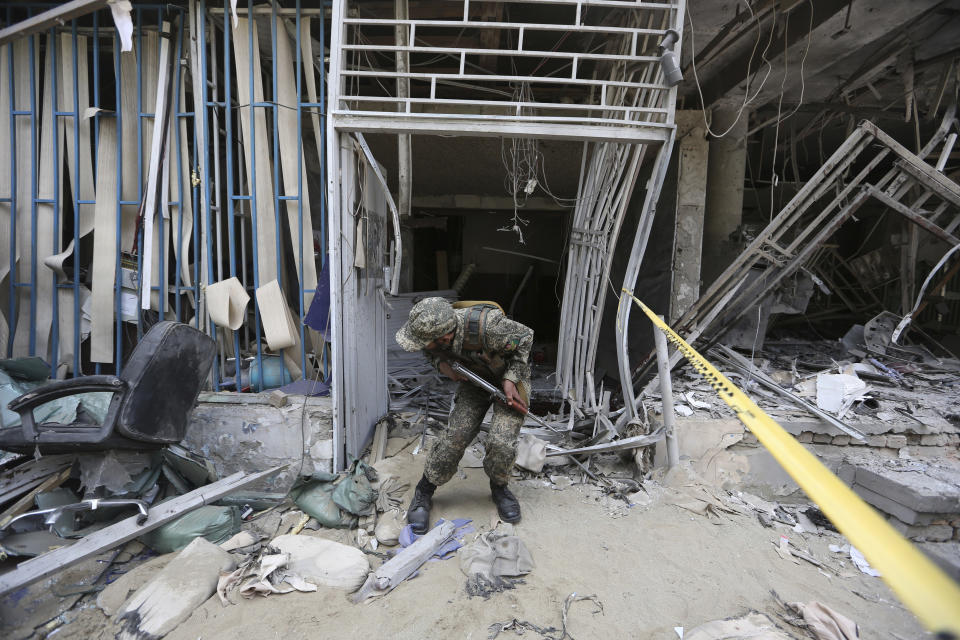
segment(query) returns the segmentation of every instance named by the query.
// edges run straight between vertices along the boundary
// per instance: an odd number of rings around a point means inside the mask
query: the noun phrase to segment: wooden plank
[[[147,182],[142,203],[143,237],[143,255],[141,263],[141,309],[150,309],[152,305],[159,308],[159,295],[152,292],[152,285],[161,284],[165,277],[160,273],[159,256],[159,242],[164,234],[155,236],[155,217],[158,212],[163,213],[157,199],[164,199],[162,185],[162,175],[166,144],[170,103],[171,52],[172,46],[169,38],[165,37],[161,41],[154,107],[153,132],[150,148],[149,162],[147,166]],[[170,32],[170,23],[165,21],[161,26],[161,31],[164,35]]]
[[[256,226],[253,231],[257,238],[256,258],[258,270],[258,285],[278,278],[277,229],[272,171],[265,113],[263,108],[253,108],[250,102],[263,103],[264,97],[259,51],[259,36],[256,22],[249,23],[247,19],[238,19],[232,34],[237,85],[238,117],[241,127],[243,153],[250,194],[256,193],[256,201],[250,200],[250,209],[255,209]],[[250,30],[252,30],[252,52],[250,46]]]
[[[373,464],[383,459],[385,455],[389,429],[389,424],[387,420],[381,420],[376,426],[370,452],[370,464]]]
[[[228,494],[281,471],[287,466],[278,466],[265,471],[249,474],[238,472],[221,480],[150,508],[148,519],[141,525],[137,524],[138,515],[132,516],[82,538],[71,546],[57,549],[21,563],[13,570],[0,576],[0,596],[26,585],[54,574],[85,559],[133,539],[204,505],[213,503]]]
[[[360,603],[370,598],[385,595],[395,588],[426,562],[435,552],[453,536],[456,528],[453,522],[445,521],[399,552],[375,571],[370,573],[362,587],[351,597],[352,603]]]
[[[117,183],[116,163],[117,153],[117,140],[116,121],[105,119],[100,124],[99,147],[97,151],[98,173],[95,213],[96,217],[96,230],[94,237],[91,315],[91,335],[90,358],[92,362],[111,363],[114,357],[114,312],[116,248],[117,203],[116,199]]]
[[[44,267],[44,260],[60,251],[61,239],[54,235],[54,223],[61,214],[63,197],[63,182],[58,170],[63,161],[63,147],[59,144],[55,155],[53,141],[60,129],[54,116],[55,103],[53,98],[52,73],[55,57],[55,39],[48,35],[46,43],[44,90],[42,96],[42,119],[39,146],[39,167],[38,198],[48,200],[54,199],[60,202],[61,211],[54,204],[37,202],[36,207],[36,236],[32,238],[36,263],[36,314],[34,318],[35,344],[35,354],[53,362],[50,354],[52,326],[56,319],[54,315],[54,301],[57,295],[55,286],[57,275]],[[62,93],[63,87],[58,86],[57,91]],[[58,232],[62,233],[62,223]]]
[[[34,33],[38,33],[52,26],[60,25],[75,18],[82,16],[107,6],[108,0],[73,0],[0,30],[0,46],[15,39],[24,37]]]
[[[117,80],[120,116],[122,123],[119,140],[122,159],[120,167],[121,199],[128,202],[139,202],[141,195],[139,191],[138,126],[139,116],[138,97],[138,55],[142,57],[145,70],[144,84],[148,85],[155,72],[148,69],[149,62],[156,60],[158,44],[155,31],[147,31],[144,37],[135,42],[135,52],[125,55],[120,55],[120,76]],[[136,230],[139,207],[135,205],[121,205],[122,226],[121,237],[121,246],[116,250],[129,250],[136,245]],[[144,119],[143,126],[145,149],[149,148],[149,139],[152,129],[152,122],[148,119]],[[148,92],[145,85],[144,93]]]
[[[308,308],[317,285],[316,261],[314,256],[313,229],[306,165],[298,129],[296,79],[294,72],[295,63],[285,25],[281,24],[277,31],[277,83],[279,104],[287,108],[279,109],[278,114],[280,153],[284,195],[295,197],[298,193],[298,171],[300,178],[300,204],[295,200],[285,201],[290,232],[290,244],[299,280],[301,272],[301,253],[303,258],[301,287],[303,291],[302,302],[304,311]],[[313,75],[313,65],[306,67],[307,75]],[[299,318],[300,309],[297,301],[294,308]]]

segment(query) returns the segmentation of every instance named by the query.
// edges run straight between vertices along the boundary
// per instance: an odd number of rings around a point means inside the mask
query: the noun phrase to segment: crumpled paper
[[[546,460],[546,450],[547,442],[530,434],[523,434],[518,443],[515,464],[522,468],[538,473],[542,470]]]
[[[858,626],[855,622],[824,604],[817,601],[806,603],[788,603],[788,607],[803,617],[804,621],[808,625],[808,629],[814,633],[817,640],[856,640],[860,638]]]
[[[223,606],[233,603],[228,596],[229,591],[237,590],[241,596],[248,599],[258,595],[267,596],[273,594],[282,594],[294,591],[309,592],[317,591],[317,586],[308,582],[300,575],[284,568],[290,561],[291,556],[287,553],[270,553],[248,562],[231,572],[221,572],[217,586],[217,593]]]

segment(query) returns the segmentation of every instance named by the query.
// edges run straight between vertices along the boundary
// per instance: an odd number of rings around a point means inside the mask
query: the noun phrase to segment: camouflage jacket
[[[472,371],[492,382],[500,383],[504,380],[509,380],[529,391],[531,372],[529,359],[534,333],[529,327],[509,319],[498,309],[492,308],[486,313],[485,326],[480,333],[481,349],[477,350],[464,347],[467,317],[470,308],[455,309],[456,326],[453,340],[449,348],[435,351],[424,350],[423,353],[436,369],[441,361],[452,360],[458,361]]]

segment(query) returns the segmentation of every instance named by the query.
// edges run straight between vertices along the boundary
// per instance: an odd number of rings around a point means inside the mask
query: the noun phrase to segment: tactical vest
[[[505,314],[502,308],[498,303],[491,301],[459,301],[452,304],[454,309],[468,309],[465,319],[464,328],[464,337],[461,349],[465,351],[483,351],[485,328],[489,311],[496,309]]]

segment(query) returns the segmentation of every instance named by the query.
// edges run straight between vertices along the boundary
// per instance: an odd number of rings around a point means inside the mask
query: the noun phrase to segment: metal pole
[[[675,428],[675,420],[668,348],[666,336],[654,326],[654,335],[656,346],[659,376],[661,385],[662,411],[664,425],[666,433],[666,441],[668,464],[668,468],[674,468],[679,462],[679,451]],[[665,319],[660,315],[661,320]]]

